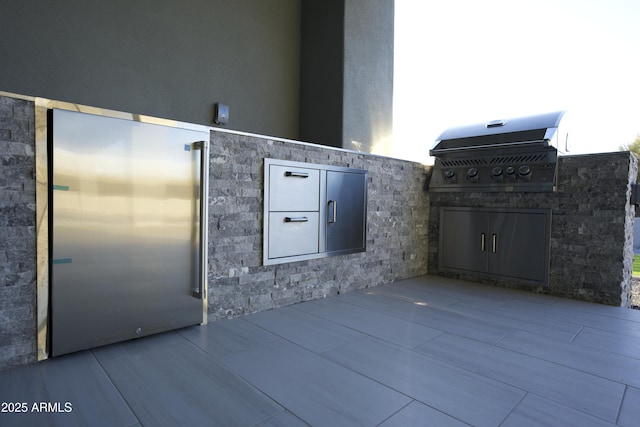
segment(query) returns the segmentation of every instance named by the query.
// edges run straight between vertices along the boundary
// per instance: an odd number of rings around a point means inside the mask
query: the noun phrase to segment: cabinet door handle
[[[481,251],[484,252],[485,252],[486,248],[486,237],[485,233],[481,233]]]
[[[335,200],[328,200],[328,207],[331,207],[332,205],[332,218],[328,220],[328,223],[336,223],[337,221],[337,201]]]
[[[284,220],[286,222],[307,222],[309,221],[307,217],[285,217]]]
[[[285,176],[290,177],[307,178],[309,177],[309,173],[303,172],[290,171],[286,171],[285,174]]]
[[[492,252],[495,253],[497,252],[497,234],[492,234]]]

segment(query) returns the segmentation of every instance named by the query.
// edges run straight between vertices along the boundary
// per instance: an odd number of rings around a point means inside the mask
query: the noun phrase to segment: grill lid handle
[[[501,127],[505,125],[506,123],[506,121],[502,120],[494,120],[487,123],[486,124],[486,128],[492,128]]]

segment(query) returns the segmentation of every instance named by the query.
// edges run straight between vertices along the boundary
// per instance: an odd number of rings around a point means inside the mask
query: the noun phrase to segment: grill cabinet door
[[[492,216],[490,233],[491,247],[489,271],[493,274],[543,283],[547,283],[549,259],[549,213],[545,211],[539,212],[495,212]]]
[[[352,252],[365,250],[366,180],[366,174],[332,171],[327,171],[327,197],[326,201],[327,213],[326,242],[327,252]]]
[[[482,272],[488,272],[488,235],[489,213],[481,211],[475,211],[464,208],[442,208],[441,214],[439,268]]]
[[[509,278],[532,284],[548,284],[550,249],[549,248],[551,215],[550,210],[534,209],[488,209],[459,207],[459,208],[441,208],[439,254],[439,269],[460,272],[477,273],[482,276],[490,276],[496,278]]]

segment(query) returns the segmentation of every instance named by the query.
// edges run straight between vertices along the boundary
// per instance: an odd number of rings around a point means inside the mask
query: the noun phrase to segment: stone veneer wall
[[[210,180],[209,279],[209,321],[280,306],[359,288],[369,287],[437,271],[439,206],[548,207],[552,209],[551,263],[550,286],[536,291],[615,305],[628,305],[633,254],[633,231],[634,207],[629,204],[630,183],[635,182],[637,160],[627,152],[582,156],[562,157],[559,162],[558,192],[551,193],[427,193],[430,168],[415,163],[288,141],[213,131],[211,135]],[[367,242],[367,252],[262,267],[263,161],[264,157],[365,169],[369,170]],[[0,369],[33,362],[37,359],[36,294],[35,123],[33,102],[0,95]],[[462,278],[516,287],[517,283],[503,283],[469,276]]]
[[[359,288],[379,285],[398,279],[426,274],[428,219],[427,168],[415,163],[332,149],[327,147],[212,131],[210,179],[209,283],[210,320],[271,308]],[[369,169],[367,252],[265,267],[262,261],[263,157],[266,157]],[[0,95],[0,369],[35,362],[37,357],[36,271],[35,121],[33,101]]]
[[[36,247],[35,144],[35,129],[34,106],[32,102],[0,96],[0,368],[29,363],[36,360]]]
[[[549,287],[534,287],[534,291],[565,297],[614,305],[629,306],[631,295],[631,280],[633,257],[633,223],[636,209],[630,204],[631,184],[635,182],[637,162],[634,156],[628,152],[560,157],[558,165],[557,191],[553,193],[430,193],[429,273],[505,286],[529,289],[533,288],[513,282],[484,278],[468,274],[438,272],[439,208],[445,206],[532,208],[552,208],[550,270]]]
[[[428,183],[428,168],[416,163],[332,149],[320,146],[212,131],[211,138],[209,225],[209,309],[210,319],[229,317],[272,308],[356,289],[375,286],[427,273],[428,195],[425,188]],[[264,158],[270,158],[366,169],[369,171],[366,252],[268,266],[262,266],[262,245],[264,173]]]

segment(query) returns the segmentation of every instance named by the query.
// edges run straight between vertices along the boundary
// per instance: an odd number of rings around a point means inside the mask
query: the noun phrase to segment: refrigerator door
[[[50,133],[50,168],[51,198],[50,211],[51,355],[58,355],[200,323],[203,318],[203,302],[192,295],[198,290],[200,267],[200,206],[199,187],[201,179],[200,150],[195,149],[194,142],[208,140],[208,134],[198,131],[62,110],[53,110]]]

